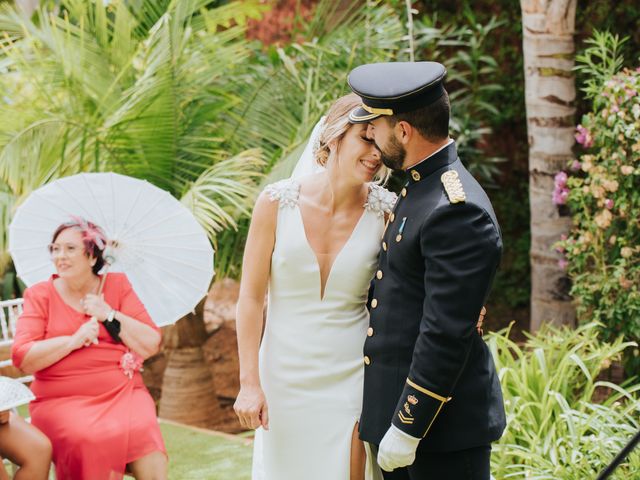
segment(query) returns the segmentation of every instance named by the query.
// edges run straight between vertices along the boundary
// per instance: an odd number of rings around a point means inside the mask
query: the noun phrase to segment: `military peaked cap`
[[[442,64],[435,62],[390,62],[384,63],[365,64],[357,67],[349,73],[348,82],[353,92],[360,96],[363,103],[351,112],[349,118],[352,123],[362,123],[370,121],[382,115],[393,115],[408,112],[428,105],[434,102],[442,96],[444,92],[443,81],[446,75],[446,69]]]

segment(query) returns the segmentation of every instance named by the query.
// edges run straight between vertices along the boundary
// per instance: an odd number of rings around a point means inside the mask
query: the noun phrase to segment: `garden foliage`
[[[597,378],[627,351],[635,346],[632,342],[625,342],[620,338],[609,343],[602,341],[601,325],[590,323],[576,329],[545,327],[534,336],[529,336],[525,345],[517,344],[508,338],[508,331],[490,335],[488,341],[501,381],[507,417],[507,427],[503,436],[493,447],[492,474],[498,479],[557,480],[581,480],[595,478],[640,428],[640,384],[630,382],[621,386]],[[640,469],[640,451],[636,450],[617,471],[612,479],[631,479]]]
[[[616,36],[606,33],[596,33],[589,47],[579,59],[583,73],[590,72],[585,90],[592,103],[592,111],[583,116],[576,133],[576,140],[581,146],[582,153],[579,158],[556,176],[553,201],[559,205],[567,204],[572,214],[573,225],[569,236],[561,240],[557,247],[564,256],[560,264],[566,268],[573,282],[571,293],[574,297],[579,318],[586,322],[594,320],[599,321],[606,338],[611,339],[621,335],[630,340],[640,341],[640,69],[621,69],[620,41]],[[627,371],[636,374],[640,363],[637,349],[630,349],[626,357]]]

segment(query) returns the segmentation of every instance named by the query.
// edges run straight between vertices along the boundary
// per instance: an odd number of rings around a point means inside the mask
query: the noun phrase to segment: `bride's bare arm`
[[[266,403],[261,387],[258,368],[258,352],[262,333],[264,301],[269,279],[271,258],[275,242],[275,233],[278,203],[271,200],[264,191],[259,197],[254,208],[243,258],[242,276],[236,317],[241,389],[234,407],[243,426],[253,429],[259,426],[268,427],[268,416]]]

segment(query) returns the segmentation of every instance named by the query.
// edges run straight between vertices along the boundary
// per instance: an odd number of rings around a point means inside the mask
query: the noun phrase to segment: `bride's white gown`
[[[384,213],[391,210],[395,201],[395,195],[374,184],[370,184],[368,199],[361,217],[351,235],[335,258],[321,299],[321,281],[317,258],[306,237],[303,220],[298,204],[300,185],[296,180],[287,179],[268,186],[267,191],[273,201],[279,202],[275,246],[272,256],[266,327],[260,350],[260,376],[269,409],[269,430],[258,429],[254,446],[253,480],[349,480],[352,432],[361,412],[364,368],[362,351],[368,328],[369,314],[365,306],[370,282],[374,274],[384,226]],[[373,478],[370,467],[367,478]]]

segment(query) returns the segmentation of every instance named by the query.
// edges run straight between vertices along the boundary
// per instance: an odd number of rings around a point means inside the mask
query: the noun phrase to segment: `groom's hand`
[[[382,439],[379,447],[377,460],[380,467],[384,470],[389,472],[395,469],[410,465],[415,461],[416,450],[421,439],[408,435],[393,425],[392,424]]]
[[[234,410],[239,420],[242,427],[249,429],[255,429],[261,426],[267,431],[269,427],[268,412],[267,402],[262,389],[258,386],[254,386],[248,387],[242,386],[234,405]]]

